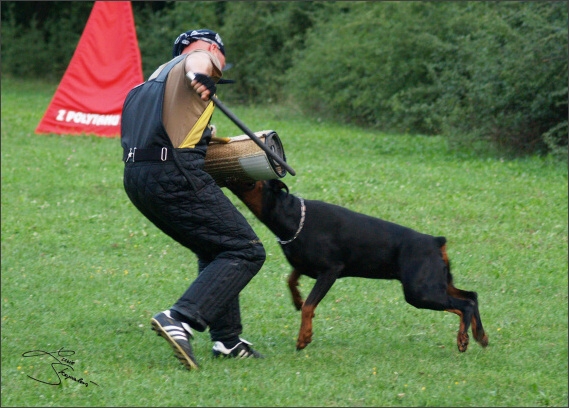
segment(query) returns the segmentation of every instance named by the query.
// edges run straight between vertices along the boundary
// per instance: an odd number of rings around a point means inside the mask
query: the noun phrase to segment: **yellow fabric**
[[[211,100],[210,102],[200,117],[190,131],[186,136],[183,141],[178,148],[194,148],[201,138],[205,129],[210,121],[211,117],[212,117],[215,106]]]

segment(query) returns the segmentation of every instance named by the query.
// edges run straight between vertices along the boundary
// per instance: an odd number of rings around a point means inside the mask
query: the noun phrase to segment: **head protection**
[[[173,58],[181,54],[184,48],[193,42],[199,40],[207,42],[216,44],[219,48],[223,55],[225,55],[225,51],[223,42],[219,34],[211,30],[205,29],[200,29],[198,30],[191,30],[181,34],[175,40],[172,52],[172,56]]]

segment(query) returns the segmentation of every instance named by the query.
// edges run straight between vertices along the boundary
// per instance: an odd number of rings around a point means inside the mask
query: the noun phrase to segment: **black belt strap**
[[[128,162],[151,161],[170,161],[174,160],[173,153],[173,149],[165,147],[159,148],[153,148],[141,149],[136,147],[134,148],[130,148],[128,152],[125,148],[124,150],[123,157],[123,161]]]

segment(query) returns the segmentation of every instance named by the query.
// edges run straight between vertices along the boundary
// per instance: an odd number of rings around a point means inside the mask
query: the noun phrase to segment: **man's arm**
[[[191,80],[190,84],[200,96],[202,100],[206,101],[210,99],[210,96],[214,94],[216,89],[215,84],[211,78],[214,72],[214,66],[208,54],[201,52],[193,52],[185,60],[185,71],[187,72],[186,76]]]

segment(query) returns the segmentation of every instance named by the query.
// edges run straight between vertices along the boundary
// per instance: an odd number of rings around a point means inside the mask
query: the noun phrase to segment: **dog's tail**
[[[449,273],[450,271],[450,264],[448,256],[446,250],[446,238],[443,236],[434,237],[437,244],[441,251],[441,255],[444,262],[448,270]]]
[[[453,278],[451,273],[450,262],[448,255],[446,251],[446,238],[441,236],[442,237],[435,237],[441,251],[441,255],[443,260],[445,264],[445,268],[447,275],[447,293],[452,296],[462,299],[468,299],[477,302],[477,293],[475,292],[462,290],[455,287],[453,283]]]

